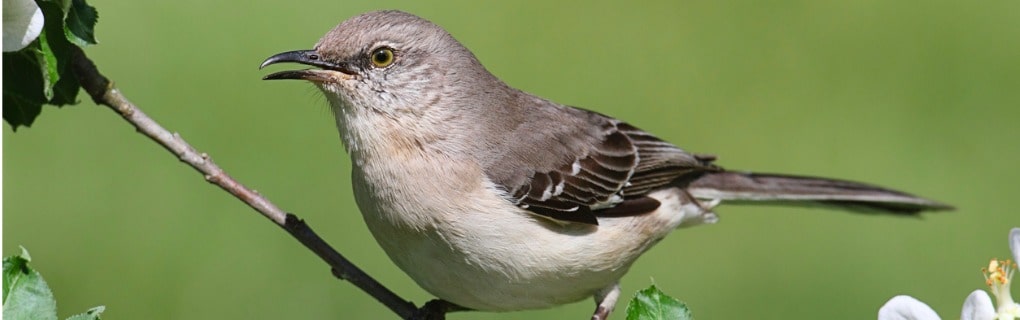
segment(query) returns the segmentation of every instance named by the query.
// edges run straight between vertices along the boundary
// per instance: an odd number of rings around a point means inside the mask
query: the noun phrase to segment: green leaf
[[[80,84],[76,78],[66,76],[61,78],[53,87],[53,97],[47,103],[54,106],[71,105],[76,104],[80,102],[76,99],[81,87]]]
[[[6,91],[3,96],[3,103],[2,114],[5,121],[9,123],[15,132],[19,126],[30,126],[35,119],[41,112],[42,103],[33,101],[24,97],[14,94],[8,94]]]
[[[65,320],[100,320],[101,313],[105,311],[105,306],[98,306],[88,310],[84,313],[72,316]]]
[[[626,320],[692,320],[693,316],[686,304],[664,293],[653,285],[638,292],[628,305],[626,312],[627,316]]]
[[[4,52],[3,57],[3,79],[15,79],[19,81],[3,81],[3,117],[15,130],[20,126],[30,126],[41,112],[42,103],[58,106],[78,103],[76,97],[80,90],[80,86],[70,66],[73,46],[95,44],[93,28],[97,20],[97,11],[83,0],[39,0],[37,3],[43,11],[45,22],[44,29],[37,40],[19,52]]]
[[[42,6],[43,3],[49,3],[57,5],[57,8],[60,8],[61,12],[65,12],[64,13],[68,12],[72,4],[71,1],[73,0],[37,0],[37,4],[41,6]]]
[[[44,31],[39,38],[39,45],[37,49],[41,56],[38,60],[44,73],[44,92],[48,102],[54,95],[53,89],[62,78],[74,78],[70,68],[71,60],[71,49],[74,45],[65,36],[63,18],[65,13],[61,7],[64,4],[57,2],[42,2],[38,4],[43,12],[45,22]]]
[[[28,50],[3,53],[3,79],[18,79],[18,81],[3,81],[3,105],[2,112],[4,120],[10,124],[15,131],[20,126],[30,126],[41,111],[41,107],[47,100],[44,94],[43,85],[44,81],[37,55]],[[30,47],[38,44],[31,44]]]
[[[51,291],[39,273],[28,266],[30,259],[27,251],[22,246],[22,255],[3,258],[3,292],[4,296],[2,317],[6,319],[32,319],[57,320],[56,304]]]
[[[2,263],[3,267],[3,277],[2,281],[3,285],[2,292],[4,303],[9,296],[9,294],[12,284],[16,282],[23,269],[27,268],[27,263],[32,259],[25,248],[21,246],[22,253],[23,254],[4,258]]]
[[[57,58],[52,49],[47,38],[47,33],[43,31],[38,38],[39,44],[39,49],[35,50],[39,64],[40,70],[43,76],[43,90],[45,98],[48,100],[52,99],[53,95],[53,86],[61,79]]]
[[[87,4],[85,0],[71,0],[70,7],[67,8],[64,28],[66,37],[70,42],[82,47],[97,43],[94,36],[94,27],[98,20],[98,14],[95,8]]]

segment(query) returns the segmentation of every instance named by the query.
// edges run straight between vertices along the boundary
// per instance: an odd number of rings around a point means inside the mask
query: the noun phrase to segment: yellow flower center
[[[1006,286],[1008,287],[1016,268],[1016,264],[1009,260],[1004,260],[992,259],[989,264],[988,268],[982,270],[986,280],[986,284],[991,287]]]
[[[990,288],[990,292],[994,295],[997,301],[997,319],[1014,319],[1020,316],[1020,307],[1012,299],[1009,285],[1017,267],[1016,263],[1009,260],[1004,260],[992,259],[986,269],[982,269],[987,284]]]

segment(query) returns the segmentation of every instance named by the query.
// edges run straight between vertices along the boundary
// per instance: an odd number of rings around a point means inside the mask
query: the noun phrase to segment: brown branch
[[[419,309],[411,302],[403,299],[364,272],[344,257],[316,234],[311,228],[295,215],[287,213],[253,190],[237,182],[212,161],[207,154],[199,152],[176,133],[168,131],[130,102],[109,80],[99,73],[93,62],[87,58],[80,48],[72,45],[72,67],[75,75],[84,89],[92,98],[95,103],[107,106],[118,113],[141,133],[147,136],[178,157],[182,161],[203,174],[206,180],[231,194],[285,230],[328,264],[337,278],[348,281],[373,297],[404,319],[443,319],[446,313],[465,309],[441,300],[432,300]]]

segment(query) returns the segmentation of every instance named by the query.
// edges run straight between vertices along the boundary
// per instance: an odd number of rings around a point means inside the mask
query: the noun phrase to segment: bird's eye
[[[393,63],[395,58],[394,53],[392,49],[387,47],[382,47],[374,50],[372,53],[370,58],[373,65],[378,68],[383,68],[387,67]]]

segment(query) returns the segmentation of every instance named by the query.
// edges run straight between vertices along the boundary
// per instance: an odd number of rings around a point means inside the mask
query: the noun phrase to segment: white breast
[[[600,218],[598,226],[571,223],[561,224],[531,214],[513,205],[498,194],[498,190],[475,166],[439,156],[424,157],[421,153],[408,153],[409,158],[384,160],[401,162],[398,167],[365,160],[355,167],[353,177],[357,201],[370,230],[392,260],[424,289],[440,298],[475,310],[504,311],[550,307],[591,297],[596,291],[614,283],[623,275],[638,256],[679,225],[715,220],[713,215],[690,203],[683,203],[681,190],[671,188],[655,191],[650,195],[663,203],[656,212],[636,217]]]

